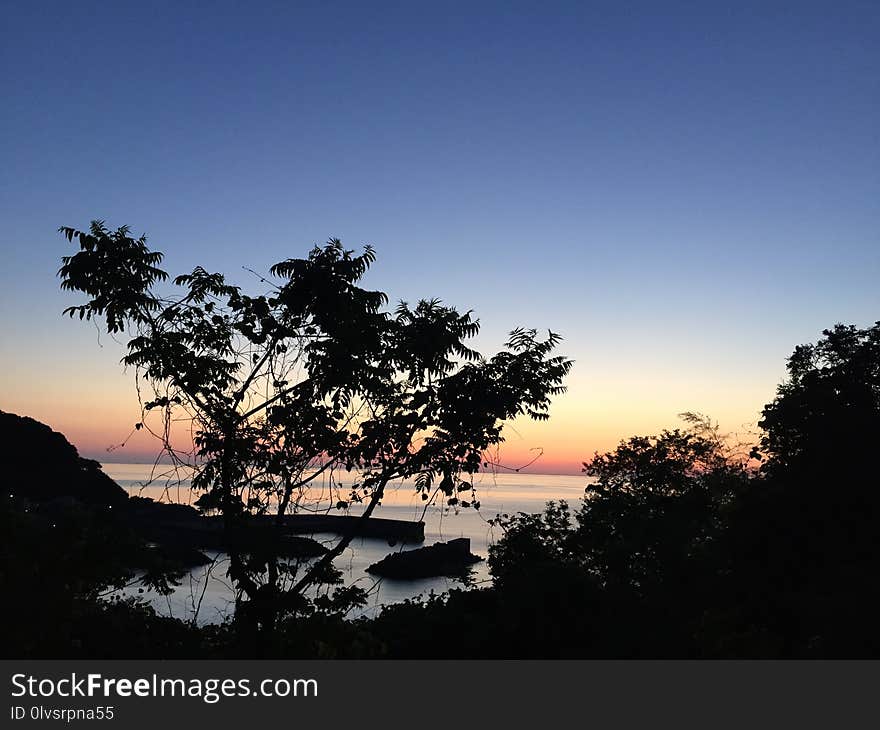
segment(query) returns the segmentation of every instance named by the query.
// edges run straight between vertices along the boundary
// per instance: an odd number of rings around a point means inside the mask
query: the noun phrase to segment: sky
[[[257,272],[336,236],[352,249],[371,243],[379,256],[365,283],[399,301],[435,297],[481,318],[480,349],[491,354],[515,325],[554,330],[565,338],[560,351],[575,360],[566,394],[554,400],[549,423],[515,422],[501,456],[512,467],[543,453],[531,471],[578,473],[582,461],[629,436],[676,426],[681,411],[701,411],[731,432],[750,432],[785,374],[785,359],[798,343],[814,341],[836,321],[867,326],[880,319],[880,9],[878,3],[622,3],[513,2],[303,3],[44,3],[4,3],[0,33],[2,269],[0,273],[0,408],[37,418],[64,432],[83,455],[103,461],[143,461],[156,447],[142,439],[108,452],[127,436],[139,414],[132,375],[118,364],[125,348],[91,325],[62,318],[60,310],[80,300],[60,291],[56,271],[71,247],[56,231],[61,224],[82,228],[95,218],[146,233],[173,275],[203,265],[248,288]]]

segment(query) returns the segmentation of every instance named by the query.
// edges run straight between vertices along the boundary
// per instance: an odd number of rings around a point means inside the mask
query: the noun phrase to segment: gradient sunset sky
[[[797,344],[816,340],[835,321],[867,326],[880,318],[880,8],[877,2],[422,3],[114,3],[30,1],[4,4],[2,55],[2,312],[0,408],[40,419],[66,434],[82,454],[103,461],[143,461],[156,451],[146,439],[108,453],[140,417],[132,377],[118,364],[124,348],[89,324],[62,318],[60,310],[80,299],[60,291],[56,271],[71,247],[55,230],[61,225],[84,227],[96,217],[146,233],[173,275],[201,265],[249,288],[259,284],[242,266],[261,271],[334,236],[353,249],[371,242],[379,257],[365,284],[389,293],[391,300],[436,297],[477,314],[484,327],[477,346],[490,353],[515,325],[558,331],[576,364],[548,424],[515,423],[502,456],[515,466],[543,446],[544,456],[531,471],[577,473],[583,460],[629,435],[676,425],[679,411],[701,410],[731,432],[752,428],[784,374],[785,359]]]

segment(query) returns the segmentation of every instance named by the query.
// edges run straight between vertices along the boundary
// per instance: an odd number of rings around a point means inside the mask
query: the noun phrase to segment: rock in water
[[[367,568],[367,572],[384,577],[398,579],[414,579],[443,576],[454,577],[463,575],[471,565],[480,562],[482,558],[470,552],[470,540],[466,538],[459,538],[446,542],[439,542],[429,546],[409,551],[392,553]]]

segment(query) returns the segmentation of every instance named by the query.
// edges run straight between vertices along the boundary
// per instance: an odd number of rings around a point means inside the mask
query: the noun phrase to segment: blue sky
[[[82,450],[93,452],[97,427],[84,422],[87,399],[128,392],[111,343],[98,347],[94,330],[58,317],[70,300],[53,276],[68,245],[54,232],[59,225],[85,226],[95,216],[148,233],[173,274],[200,264],[248,283],[244,265],[259,270],[336,235],[352,247],[372,242],[380,255],[369,282],[396,298],[439,297],[481,316],[487,350],[516,324],[559,330],[577,364],[556,424],[523,436],[523,444],[570,441],[565,454],[583,444],[584,457],[626,434],[671,423],[681,409],[704,410],[733,426],[753,420],[781,377],[787,353],[838,320],[867,325],[880,318],[880,114],[880,6],[874,3],[143,3],[7,3],[2,41],[2,171],[0,179],[3,332],[0,356],[9,378],[0,388],[0,404],[82,434]]]

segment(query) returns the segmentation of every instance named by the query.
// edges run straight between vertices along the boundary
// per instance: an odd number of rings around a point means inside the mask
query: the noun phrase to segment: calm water
[[[421,520],[424,510],[426,545],[459,537],[470,538],[472,552],[486,559],[489,545],[499,537],[499,531],[486,522],[501,513],[540,512],[548,500],[566,499],[573,507],[583,495],[587,479],[582,476],[568,476],[507,473],[477,475],[473,486],[481,504],[480,511],[461,509],[458,513],[437,505],[426,506],[409,483],[398,483],[374,513],[376,517],[409,520]],[[369,606],[361,612],[372,616],[383,603],[391,603],[434,591],[439,593],[462,584],[445,577],[412,581],[379,580],[365,571],[367,567],[393,551],[413,549],[420,545],[392,546],[382,539],[357,539],[334,563],[344,574],[346,583],[359,585],[365,589],[371,589]],[[196,568],[189,572],[173,594],[166,597],[148,593],[141,595],[163,614],[190,620],[197,606],[199,623],[218,621],[232,612],[233,593],[226,576],[226,567],[224,555],[205,551],[209,558],[217,558],[216,565]],[[103,470],[131,494],[167,501],[189,504],[194,500],[184,474],[161,476],[149,484],[151,466],[142,464],[105,464]],[[472,574],[476,582],[489,580],[487,567],[484,561],[475,566]],[[315,493],[328,500],[335,499],[328,484],[317,484]],[[313,535],[314,538],[332,545],[338,538],[332,535]],[[124,595],[137,595],[137,588],[125,591]]]

